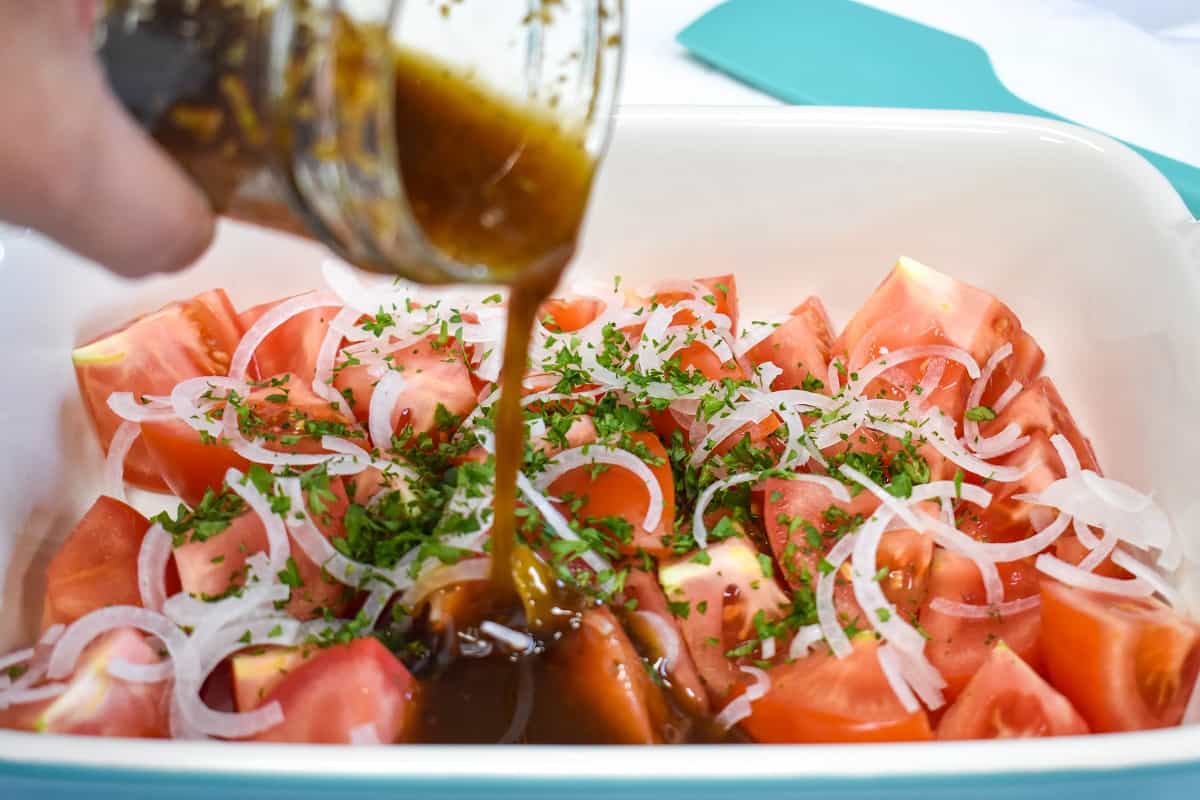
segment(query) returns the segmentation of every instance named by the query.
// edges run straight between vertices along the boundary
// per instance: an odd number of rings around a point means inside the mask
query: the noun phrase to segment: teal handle
[[[1062,121],[1070,121],[1018,98],[997,77],[987,53],[974,42],[847,0],[728,0],[684,29],[676,38],[699,59],[786,102],[797,104],[972,110],[1024,114]],[[1174,186],[1194,216],[1200,217],[1200,169],[1156,152],[1125,142],[1158,169]]]

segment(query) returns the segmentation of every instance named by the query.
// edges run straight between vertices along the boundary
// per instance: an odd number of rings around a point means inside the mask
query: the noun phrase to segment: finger
[[[203,195],[123,110],[109,90],[99,66],[91,53],[87,26],[65,12],[69,4],[52,3],[33,7],[34,13],[12,18],[11,7],[0,1],[0,32],[0,107],[5,109],[6,124],[0,126],[0,217],[38,229],[81,254],[122,273],[133,276],[180,268],[192,262],[208,246],[214,231],[214,218]]]
[[[93,124],[78,145],[85,157],[74,162],[73,171],[38,228],[75,251],[125,275],[136,276],[179,269],[193,263],[209,245],[214,233],[214,218],[206,198],[175,164],[132,120],[103,86]]]

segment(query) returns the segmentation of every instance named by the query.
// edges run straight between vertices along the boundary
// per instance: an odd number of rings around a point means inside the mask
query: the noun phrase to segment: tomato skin
[[[115,658],[134,664],[151,664],[160,661],[157,652],[133,629],[117,629],[101,636],[84,650],[74,671],[68,680],[68,689],[56,697],[35,703],[15,705],[0,710],[0,727],[41,733],[150,738],[166,738],[169,728],[164,683],[129,683],[110,676],[107,671],[108,664]]]
[[[945,712],[937,727],[937,738],[941,740],[1021,738],[1089,734],[1088,725],[1067,699],[1048,684],[1014,652],[1001,642],[994,646],[989,657],[971,679],[957,699]]]
[[[1075,535],[1069,534],[1060,537],[1054,544],[1054,555],[1060,559],[1070,564],[1077,565],[1087,557],[1091,551],[1083,545]],[[1113,563],[1110,556],[1102,560],[1092,571],[1095,574],[1105,577],[1121,579],[1128,579],[1132,577],[1127,571]]]
[[[696,716],[705,716],[711,711],[708,697],[688,647],[684,644],[668,676],[674,694],[679,704]],[[634,567],[627,576],[624,589],[625,595],[636,602],[636,610],[657,614],[670,626],[674,628],[683,643],[683,635],[679,622],[670,612],[665,595],[655,575]],[[633,628],[627,617],[626,628]]]
[[[983,581],[974,562],[954,552],[938,548],[934,552],[929,578],[927,598],[919,614],[920,625],[930,637],[925,654],[947,681],[945,696],[952,700],[960,694],[977,670],[985,663],[996,641],[1004,641],[1021,659],[1037,668],[1042,664],[1039,643],[1041,620],[1037,607],[1019,613],[981,619],[957,617],[940,612],[930,605],[935,597],[955,602],[980,605],[986,604]],[[1039,580],[1037,572],[1030,562],[1022,561],[997,565],[1005,588],[1005,600],[1012,601],[1036,594]]]
[[[1014,355],[1000,364],[986,390],[985,401],[997,397],[1016,379],[1027,385],[1041,369],[1042,353],[1036,342],[1022,329],[1019,319],[1010,309],[988,293],[958,281],[910,259],[901,259],[849,322],[833,348],[835,352],[847,355],[850,369],[858,369],[878,356],[884,346],[891,350],[914,345],[944,344],[964,349],[981,365],[1006,342],[1014,345]],[[971,382],[961,364],[948,362],[941,384],[928,399],[953,419],[961,419]],[[925,362],[915,361],[895,367],[867,388],[871,397],[883,390],[886,396],[901,398],[922,378]]]
[[[251,741],[327,744],[350,744],[352,731],[357,727],[373,723],[381,742],[394,743],[413,736],[414,711],[418,688],[415,680],[400,661],[375,638],[359,638],[348,644],[334,645],[319,651],[284,677],[264,698],[263,702],[279,701],[286,719],[278,725],[252,737]]]
[[[582,623],[547,654],[548,678],[558,704],[547,713],[536,713],[532,726],[536,740],[568,743],[653,744],[663,743],[663,726],[668,713],[664,695],[652,682],[633,645],[610,610],[604,606],[584,611]],[[587,720],[587,726],[579,726],[579,720]]]
[[[709,290],[709,295],[714,301],[713,312],[729,316],[732,330],[737,330],[739,307],[736,280],[732,274],[695,279],[695,282]],[[687,292],[659,292],[651,296],[644,304],[656,303],[665,307],[684,300],[698,299]],[[695,315],[688,311],[681,311],[674,316],[671,325],[691,325],[697,321]]]
[[[675,515],[674,483],[666,450],[655,434],[648,432],[634,432],[629,435],[633,442],[642,446],[660,462],[656,465],[646,464],[657,479],[663,495],[663,510],[658,528],[647,531],[643,526],[646,511],[649,505],[649,494],[644,482],[628,470],[612,465],[593,477],[589,466],[579,467],[557,478],[548,489],[552,496],[562,498],[568,495],[584,501],[574,512],[565,502],[557,504],[562,512],[582,521],[609,516],[620,516],[633,527],[631,542],[614,542],[623,554],[632,555],[640,548],[654,555],[663,555],[670,552],[662,537],[671,532]]]
[[[846,659],[839,659],[823,650],[768,670],[771,685],[765,696],[751,703],[751,715],[740,723],[744,731],[757,742],[774,744],[926,741],[933,738],[927,714],[922,710],[907,712],[895,696],[878,662],[878,643],[873,637],[859,636],[853,642],[853,651]]]
[[[749,350],[747,356],[754,365],[773,362],[784,371],[772,381],[771,390],[802,389],[806,379],[810,376],[824,383],[827,379],[828,367],[832,344],[831,325],[826,311],[819,298],[812,296],[791,312],[791,316],[768,336]]]
[[[549,331],[563,333],[578,331],[585,327],[598,317],[605,309],[605,303],[597,298],[587,297],[579,297],[569,299],[553,298],[545,302],[539,310],[538,318]]]
[[[292,317],[268,335],[254,352],[254,360],[256,375],[268,376],[290,373],[308,386],[314,380],[317,358],[331,320],[338,312],[337,306],[312,309]],[[239,320],[242,330],[248,330],[256,321],[273,308],[294,298],[293,296],[251,307],[240,313]]]
[[[137,564],[141,543],[151,523],[133,508],[122,502],[107,496],[100,496],[81,519],[53,557],[47,570],[47,584],[43,610],[43,627],[59,623],[69,624],[94,610],[113,605],[141,605]],[[178,579],[170,569],[167,586],[178,585]]]
[[[107,407],[108,396],[114,392],[127,391],[137,395],[167,395],[181,380],[204,375],[224,375],[243,332],[233,307],[223,290],[217,289],[165,306],[157,311],[135,318],[119,329],[107,333],[76,349],[72,355],[81,395],[105,452],[122,420]],[[143,442],[136,440],[126,460],[125,479],[134,485],[152,491],[167,491],[166,486]]]
[[[981,433],[985,436],[995,436],[1009,424],[1014,424],[1026,434],[1042,433],[1047,439],[1056,434],[1062,434],[1072,446],[1083,468],[1099,472],[1099,467],[1090,439],[1083,434],[1051,379],[1043,375],[1027,386],[991,421],[981,424]]]
[[[230,468],[245,472],[251,463],[240,456],[229,447],[215,442],[204,442],[197,432],[181,420],[141,422],[142,439],[151,461],[156,467],[170,491],[190,505],[198,504],[208,489],[218,490]]]
[[[404,378],[405,388],[398,398],[392,414],[392,430],[398,433],[411,426],[414,434],[435,433],[444,438],[448,431],[436,431],[436,409],[440,404],[452,415],[464,417],[477,406],[478,392],[473,383],[461,346],[452,338],[440,346],[434,336],[394,352],[392,362]],[[364,424],[369,421],[370,405],[378,379],[371,376],[365,364],[343,368],[334,375],[334,387],[343,394],[350,391],[353,415]],[[375,446],[385,449],[390,448],[391,442],[374,442]]]
[[[1095,732],[1116,732],[1168,727],[1179,723],[1200,669],[1200,628],[1156,600],[1116,597],[1084,591],[1048,579],[1041,582],[1042,626],[1041,646],[1050,680],[1076,707]]]

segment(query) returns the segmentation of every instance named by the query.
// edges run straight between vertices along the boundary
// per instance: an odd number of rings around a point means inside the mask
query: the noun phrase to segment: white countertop
[[[999,77],[1023,99],[1078,122],[1200,166],[1200,0],[862,0],[868,4],[976,41],[989,52]],[[693,60],[673,38],[683,28],[721,0],[627,0],[626,77],[621,104],[770,105],[779,102]]]

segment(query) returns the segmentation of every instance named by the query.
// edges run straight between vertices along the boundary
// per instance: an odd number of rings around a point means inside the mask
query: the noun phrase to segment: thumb
[[[0,127],[0,217],[35,228],[69,248],[121,274],[133,276],[178,269],[193,262],[211,242],[215,221],[207,200],[176,164],[138,127],[109,90],[100,67],[91,53],[89,27],[68,11],[71,4],[55,2],[33,6],[39,10],[12,22],[0,39],[0,108],[6,108],[7,123]]]

